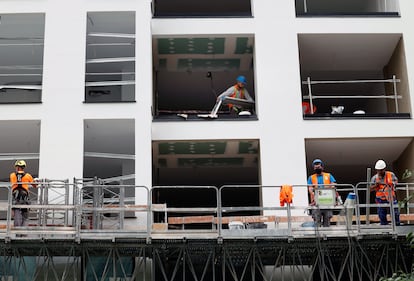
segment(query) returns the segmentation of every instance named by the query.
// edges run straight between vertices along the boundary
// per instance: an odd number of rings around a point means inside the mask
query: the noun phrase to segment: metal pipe
[[[393,87],[394,95],[395,103],[395,107],[396,113],[399,113],[398,102],[398,95],[397,91],[396,80],[397,80],[395,75],[393,75]]]
[[[314,114],[313,105],[312,94],[311,83],[311,79],[309,76],[307,79],[308,90],[310,103],[310,108],[311,114]]]
[[[371,79],[365,80],[312,80],[311,84],[343,84],[362,83],[378,83],[387,82],[392,83],[394,82],[394,78],[390,79],[386,79],[370,80]],[[302,81],[302,84],[308,84],[309,78],[308,76],[308,78],[306,81]],[[401,80],[399,79],[395,79],[396,82],[401,82]]]
[[[370,187],[371,189],[369,182],[370,184],[371,176],[371,172],[372,174],[371,168],[368,167],[366,176],[367,182],[366,189],[367,187],[366,198],[366,205],[367,203],[366,212],[366,224],[369,225],[370,223],[369,216],[370,218],[370,196],[371,192]]]
[[[387,95],[378,96],[362,95],[355,95],[345,96],[331,95],[327,96],[327,95],[322,96],[318,96],[314,95],[312,96],[308,95],[310,96],[303,96],[304,99],[330,99],[334,98],[351,99],[363,98],[364,99],[397,99],[395,98],[401,99],[402,97],[403,96]]]

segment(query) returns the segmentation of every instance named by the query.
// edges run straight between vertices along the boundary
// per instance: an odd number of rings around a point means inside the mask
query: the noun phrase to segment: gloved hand
[[[337,200],[338,205],[343,205],[343,202],[340,196],[339,197],[338,195]]]

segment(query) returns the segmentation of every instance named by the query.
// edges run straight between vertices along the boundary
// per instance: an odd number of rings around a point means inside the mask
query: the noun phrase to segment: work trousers
[[[12,191],[13,198],[13,205],[28,205],[30,204],[28,194],[28,192],[22,188],[17,188]],[[24,226],[26,220],[28,216],[28,209],[26,208],[12,208],[13,212],[14,226]]]
[[[387,219],[387,215],[390,209],[390,207],[378,207],[378,215],[380,220],[380,224],[383,225],[387,225],[388,223]],[[398,207],[398,203],[396,199],[395,198],[393,202],[394,208],[395,221],[396,225],[400,225],[400,215]],[[390,203],[388,202],[390,201],[377,198],[376,197],[376,202],[380,204],[382,203],[383,204]]]
[[[330,221],[333,215],[333,214],[332,210],[324,209],[316,209],[312,210],[312,217],[314,221],[317,226],[329,227],[330,225]]]

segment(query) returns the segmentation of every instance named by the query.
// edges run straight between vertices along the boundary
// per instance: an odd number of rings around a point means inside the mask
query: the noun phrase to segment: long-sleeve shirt
[[[218,98],[223,99],[226,97],[238,92],[240,92],[240,89],[237,88],[235,84],[234,86],[229,87],[228,89],[221,94],[220,94]],[[237,95],[234,97],[239,98],[243,98],[249,101],[254,101],[252,97],[250,95],[246,88],[242,88],[244,89],[241,89],[243,93],[243,97],[237,97]]]

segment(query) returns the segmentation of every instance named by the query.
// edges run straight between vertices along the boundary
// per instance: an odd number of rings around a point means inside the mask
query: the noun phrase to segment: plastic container
[[[356,194],[351,192],[351,193],[348,194],[344,204],[346,215],[346,222],[348,227],[350,227],[352,225],[353,217],[355,209]]]
[[[229,225],[229,229],[232,230],[245,229],[245,225],[242,222],[238,221],[230,221],[228,225]]]
[[[257,222],[253,223],[247,223],[246,226],[247,229],[267,229],[267,225],[265,223],[261,222]]]

